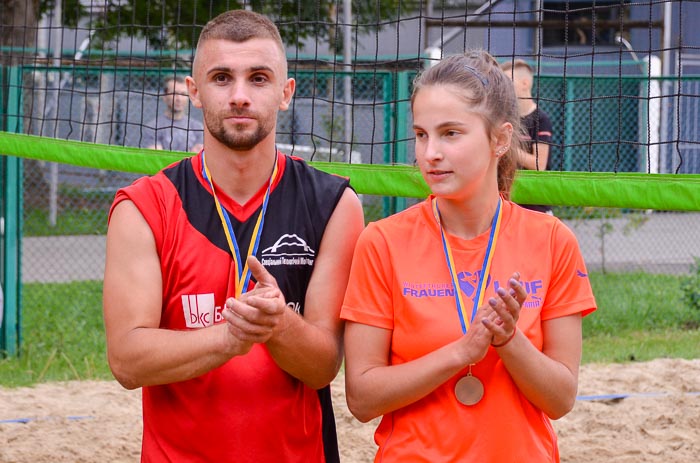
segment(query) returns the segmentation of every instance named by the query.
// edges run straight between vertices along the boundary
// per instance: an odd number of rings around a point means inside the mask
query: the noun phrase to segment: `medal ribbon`
[[[443,250],[452,281],[457,309],[463,334],[467,332],[473,320],[478,309],[482,304],[488,279],[488,275],[495,250],[499,234],[502,215],[502,201],[500,197],[499,198],[496,211],[493,218],[487,246],[479,278],[479,282],[474,300],[471,316],[467,316],[466,308],[460,288],[456,269],[450,245],[442,226],[440,214],[436,199],[432,199],[432,205],[433,213],[439,226],[443,245]]]
[[[268,203],[271,188],[278,174],[279,167],[277,157],[277,151],[275,162],[262,203],[262,207],[253,230],[253,234],[245,260],[242,260],[239,248],[228,212],[222,206],[216,194],[213,182],[208,168],[206,164],[204,151],[203,149],[201,154],[202,162],[202,175],[211,188],[216,207],[234,263],[235,273],[235,297],[239,297],[246,291],[250,281],[251,273],[247,261],[247,257],[255,254],[258,248],[264,224],[264,218]]]

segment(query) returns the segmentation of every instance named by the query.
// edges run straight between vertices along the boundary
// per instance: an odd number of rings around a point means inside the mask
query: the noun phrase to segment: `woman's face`
[[[471,109],[469,103],[460,95],[459,88],[443,85],[430,85],[420,89],[414,98],[413,109],[416,161],[424,178],[431,190],[435,195],[449,199],[466,199],[480,192],[496,183],[498,158],[495,154],[497,141],[488,135],[484,119]]]

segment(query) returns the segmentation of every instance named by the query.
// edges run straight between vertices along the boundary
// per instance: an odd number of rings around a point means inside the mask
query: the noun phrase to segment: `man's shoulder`
[[[304,159],[294,156],[286,155],[287,159],[287,167],[299,174],[339,183],[348,183],[349,179],[339,175],[319,169],[307,163]]]
[[[537,114],[537,118],[539,118],[541,120],[551,121],[549,116],[548,113],[539,106],[536,109],[535,113]]]

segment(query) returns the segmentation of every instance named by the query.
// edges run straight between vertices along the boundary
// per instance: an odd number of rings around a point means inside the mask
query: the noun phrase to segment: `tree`
[[[246,7],[266,15],[278,24],[283,40],[289,45],[299,45],[302,40],[311,37],[339,44],[335,28],[342,20],[342,0],[285,0],[271,1],[267,0],[231,1],[204,0],[105,0],[104,11],[91,26],[97,31],[95,39],[103,43],[125,36],[140,37],[146,39],[151,47],[158,49],[190,48],[195,46],[203,25],[210,19],[224,11]],[[420,0],[352,0],[355,24],[376,24],[383,19],[397,18],[398,14],[415,11],[421,4]],[[87,14],[85,10],[67,5],[65,11],[75,11],[79,16]],[[42,0],[43,11],[57,0]],[[75,4],[79,0],[62,0],[67,4]],[[362,26],[363,30],[368,31],[378,26]],[[64,23],[70,25],[69,20]]]

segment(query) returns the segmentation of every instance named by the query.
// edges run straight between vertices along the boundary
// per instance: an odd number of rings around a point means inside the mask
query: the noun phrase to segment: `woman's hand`
[[[498,288],[497,293],[497,297],[493,297],[488,300],[489,313],[481,320],[483,325],[488,329],[492,336],[491,345],[497,348],[505,346],[515,336],[517,328],[517,323],[522,306],[528,295],[519,280],[520,276],[518,272],[515,272],[508,282],[509,286],[508,290],[502,287]]]

